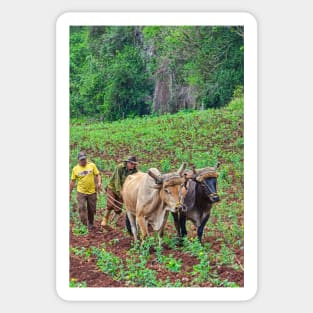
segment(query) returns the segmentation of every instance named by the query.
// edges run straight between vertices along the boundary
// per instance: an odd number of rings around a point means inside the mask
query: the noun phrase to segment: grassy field
[[[183,160],[193,164],[198,168],[215,165],[217,161],[221,162],[218,181],[218,191],[221,201],[213,206],[211,216],[205,228],[202,247],[195,239],[196,235],[193,225],[188,223],[188,237],[182,247],[176,245],[174,225],[170,216],[166,228],[166,233],[163,246],[159,247],[154,237],[148,239],[143,246],[136,245],[126,231],[124,225],[125,213],[120,216],[109,226],[103,229],[100,225],[106,203],[105,195],[101,195],[98,201],[95,230],[89,232],[79,221],[74,194],[70,209],[71,222],[70,229],[70,287],[113,286],[119,287],[132,286],[156,286],[179,287],[188,286],[223,287],[242,287],[244,283],[244,254],[243,187],[244,181],[243,170],[243,98],[236,98],[226,108],[201,111],[180,112],[174,115],[151,116],[140,118],[127,119],[111,123],[105,123],[75,120],[71,121],[70,140],[70,171],[77,162],[77,152],[85,149],[90,160],[96,164],[102,173],[103,182],[105,186],[116,164],[129,155],[135,155],[140,162],[139,169],[145,171],[154,166],[163,172],[169,172],[177,169]]]

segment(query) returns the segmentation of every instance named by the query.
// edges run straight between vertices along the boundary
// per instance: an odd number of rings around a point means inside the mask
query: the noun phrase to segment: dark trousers
[[[87,223],[93,225],[94,221],[94,215],[96,212],[97,195],[96,193],[90,194],[85,194],[78,192],[77,193],[77,197],[79,212],[80,217],[81,221],[84,225],[87,225]]]

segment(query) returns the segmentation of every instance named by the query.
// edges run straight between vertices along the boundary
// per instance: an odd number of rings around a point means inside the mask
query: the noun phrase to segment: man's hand
[[[75,183],[75,180],[71,180],[69,187],[69,200],[71,203],[71,197],[72,191],[74,187]]]
[[[98,193],[102,188],[101,179],[101,177],[99,173],[96,177],[97,177],[97,187],[96,185]]]

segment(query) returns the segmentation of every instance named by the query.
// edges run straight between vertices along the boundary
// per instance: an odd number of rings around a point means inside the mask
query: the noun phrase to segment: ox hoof
[[[108,220],[108,218],[105,217],[105,219],[104,217],[101,223],[101,226],[107,226]]]

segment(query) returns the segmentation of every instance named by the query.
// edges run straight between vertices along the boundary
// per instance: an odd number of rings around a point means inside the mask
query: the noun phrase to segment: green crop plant
[[[163,265],[169,270],[173,272],[180,272],[182,265],[182,261],[181,259],[177,259],[171,254],[167,255],[169,256],[163,255],[163,250],[162,245],[156,245],[155,250],[156,258],[157,262]]]
[[[168,255],[170,256],[164,257],[163,261],[165,264],[166,268],[173,272],[179,272],[181,270],[182,264],[182,260],[180,259],[178,260],[174,258],[172,254]]]
[[[80,281],[82,282],[77,281],[77,279],[75,278],[71,278],[70,280],[69,287],[72,288],[86,288],[87,286],[87,285],[86,281]]]
[[[183,283],[179,280],[177,280],[173,282],[172,283],[168,277],[166,279],[162,281],[162,280],[159,281],[158,286],[159,287],[171,287],[169,288],[178,287],[184,287]]]
[[[119,243],[119,239],[117,238],[113,238],[115,239],[111,239],[109,242],[109,245],[115,245]]]
[[[209,263],[208,254],[202,251],[201,251],[198,257],[199,261],[199,263],[193,266],[193,270],[191,274],[194,276],[193,281],[191,281],[195,284],[199,284],[198,283],[210,281],[216,274],[213,272]]]
[[[240,286],[234,282],[229,282],[227,279],[223,281],[222,284],[224,287],[238,288]]]
[[[162,243],[166,244],[168,245],[170,249],[174,249],[174,251],[177,247],[177,242],[178,244],[177,238],[173,237],[174,236],[165,235],[162,239]]]
[[[151,269],[146,266],[148,261],[150,257],[150,248],[154,241],[152,237],[144,241],[142,245],[137,242],[135,242],[132,247],[127,253],[126,263],[127,267],[125,273],[125,277],[127,285],[150,287],[155,287],[158,285],[157,272]]]
[[[200,253],[201,252],[203,251],[203,247],[199,241],[197,237],[188,239],[189,238],[185,237],[183,239],[183,246],[182,251],[196,257],[198,257]]]
[[[92,253],[91,252],[90,248],[82,247],[78,248],[80,247],[71,247],[70,250],[70,252],[74,253],[75,255],[80,256],[86,259],[89,259],[90,258]]]
[[[118,257],[111,253],[106,250],[105,245],[102,245],[101,249],[95,247],[91,247],[91,251],[93,256],[95,256],[97,260],[96,263],[97,267],[103,272],[109,275],[115,280],[123,280],[125,276],[125,271],[123,261]]]
[[[73,227],[73,234],[77,236],[84,236],[88,234],[88,227],[80,222],[81,221],[77,221]]]
[[[164,261],[163,249],[162,245],[157,245],[155,249],[155,251],[157,262],[161,264],[165,262]]]
[[[229,265],[231,266],[236,263],[235,261],[235,257],[234,252],[230,249],[223,243],[221,246],[220,252],[215,255],[216,260],[219,265]]]

